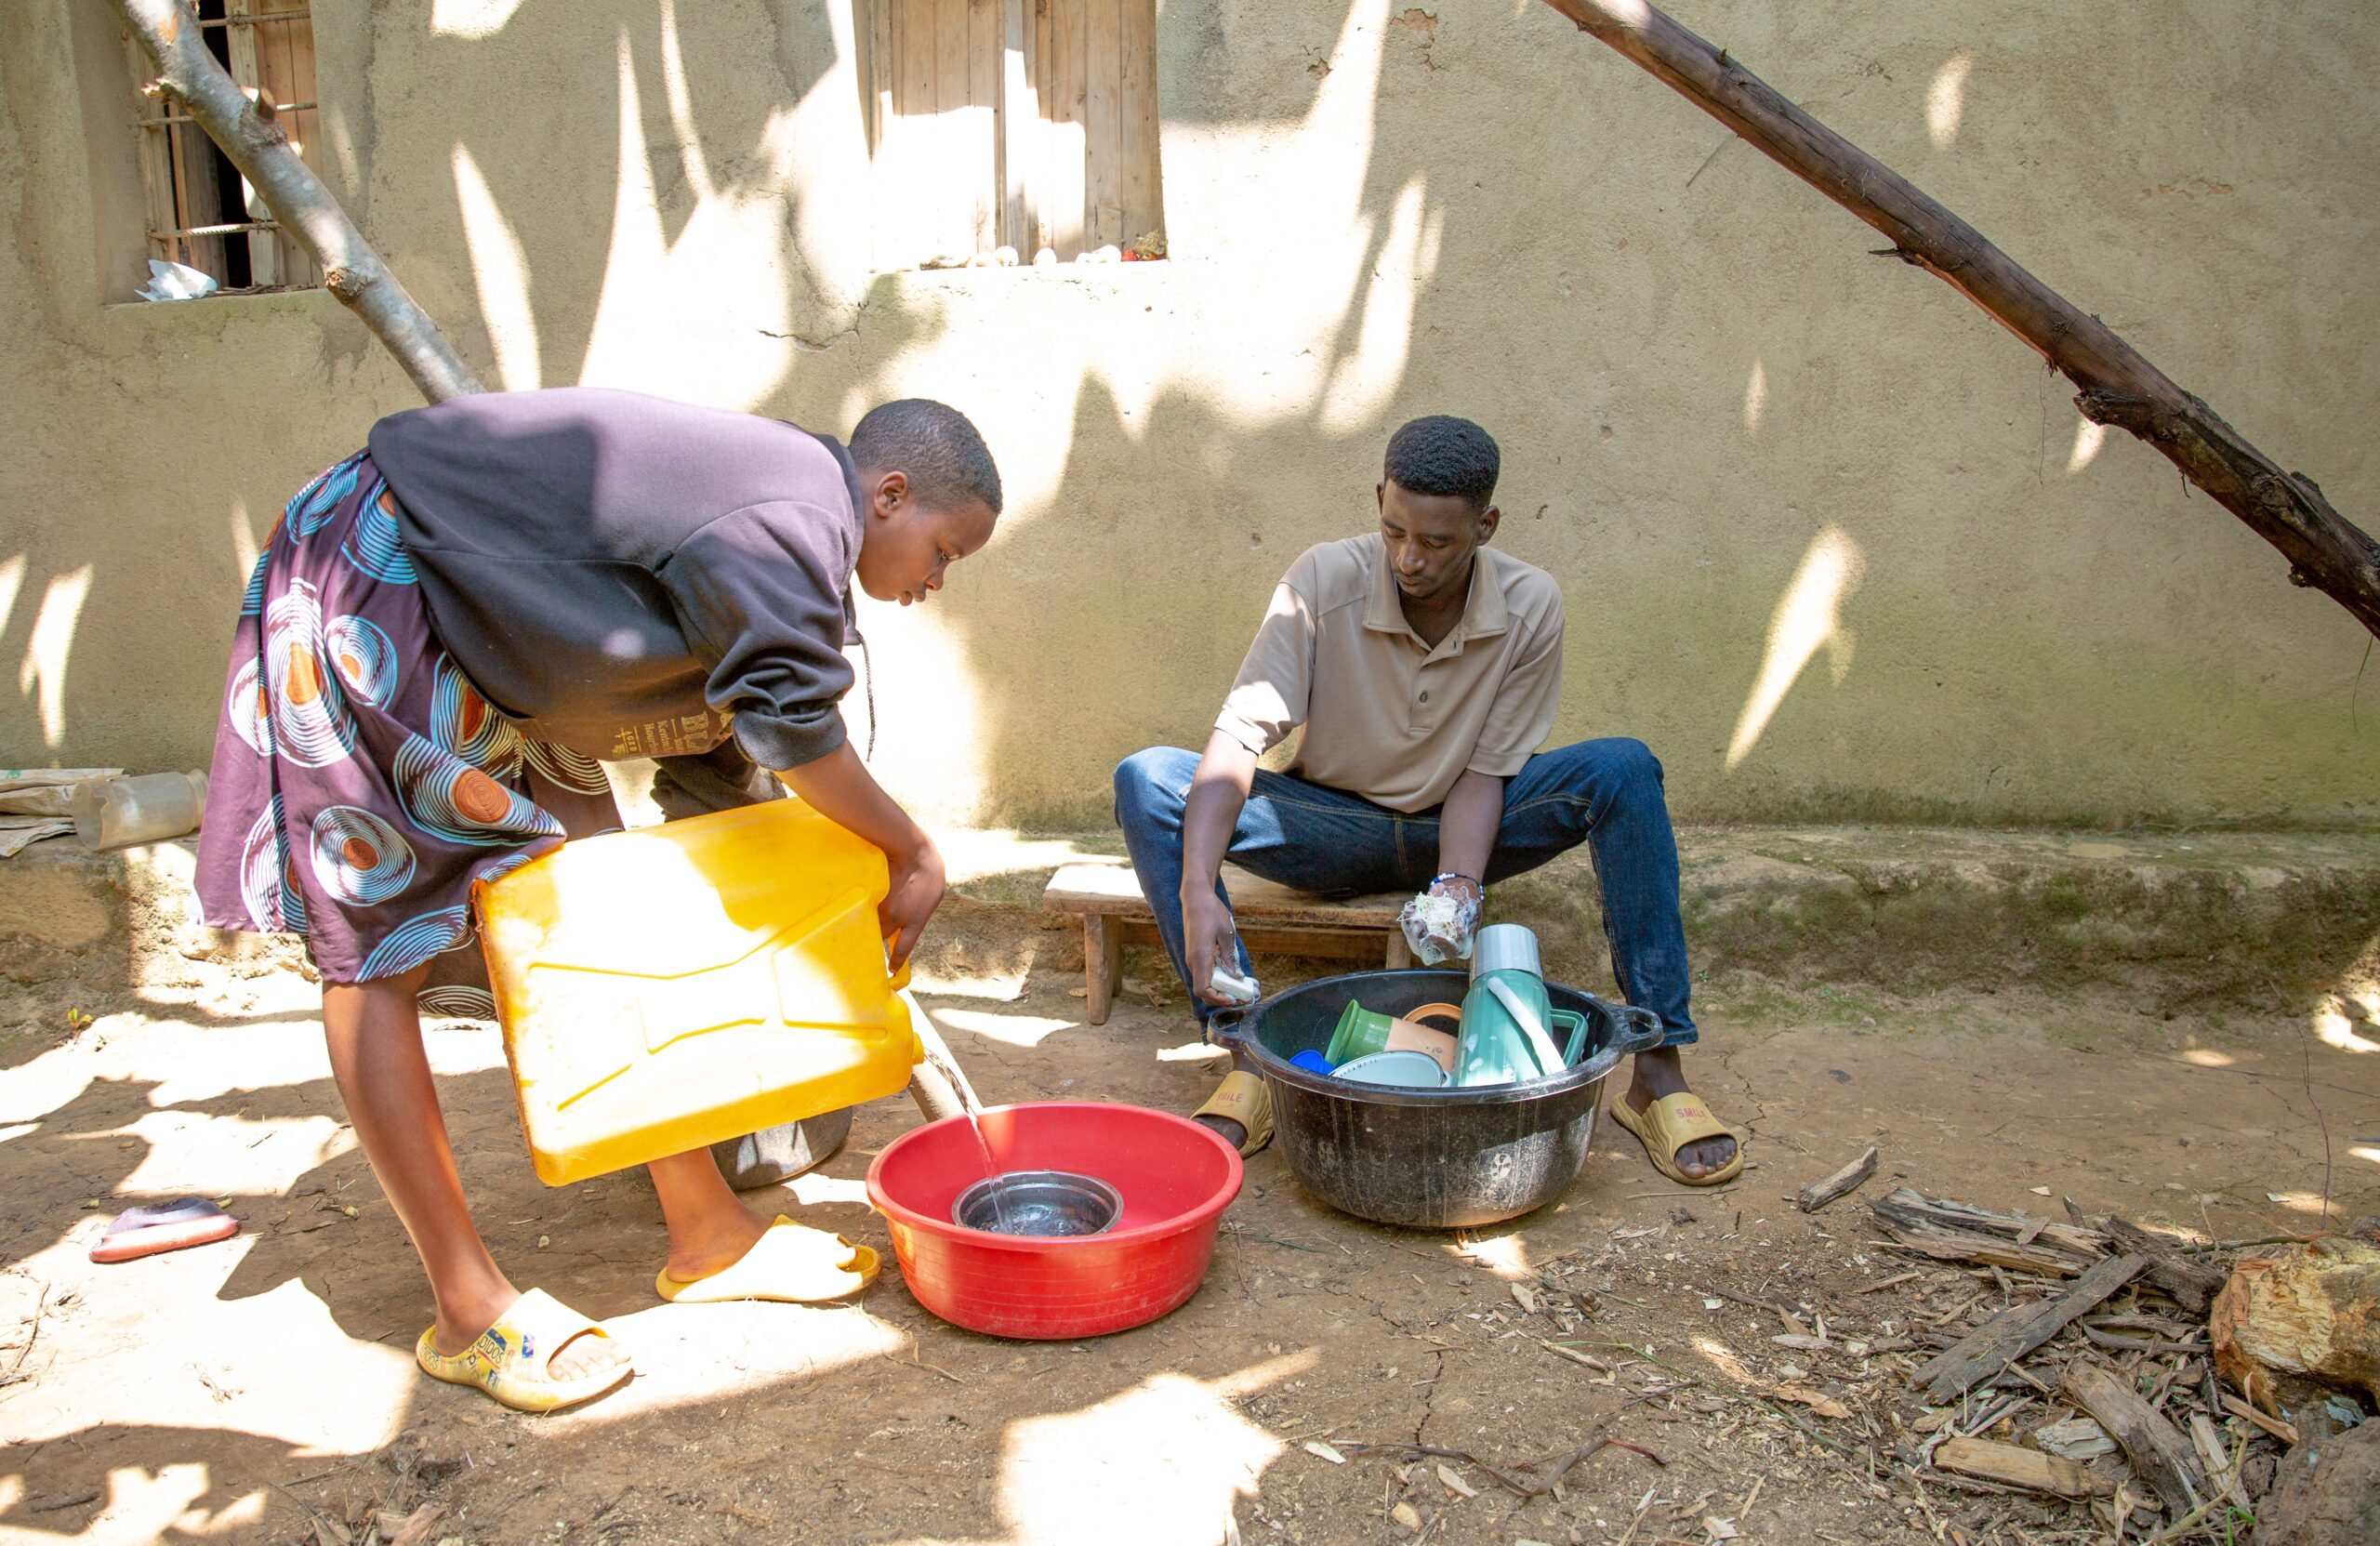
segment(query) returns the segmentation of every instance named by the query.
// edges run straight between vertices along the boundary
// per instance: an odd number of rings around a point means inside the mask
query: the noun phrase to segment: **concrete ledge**
[[[52,839],[0,862],[0,984],[83,989],[96,1004],[126,988],[166,991],[198,986],[203,965],[214,979],[306,968],[303,950],[294,939],[217,931],[193,924],[189,901],[195,865],[194,841],[187,839],[101,854],[88,853],[68,839]]]
[[[1739,971],[1794,984],[1860,983],[1904,995],[1956,990],[2117,988],[2145,996],[2162,1009],[2216,1002],[2295,1010],[2350,977],[2368,981],[2380,967],[2380,835],[2216,834],[2145,838],[2062,833],[1844,827],[1686,830],[1681,834],[1684,909],[1698,976]],[[1504,903],[1566,932],[1571,967],[1600,963],[1600,918],[1590,873],[1575,855],[1504,888]]]
[[[2380,979],[2380,835],[2208,833],[2163,837],[1865,827],[1690,828],[1680,832],[1685,914],[1698,979],[1748,976],[1792,986],[1854,983],[1902,995],[2022,987],[2053,991],[2115,988],[2162,1010],[2230,1004],[2297,1011],[2327,992]],[[97,1003],[107,991],[191,986],[201,971],[260,975],[304,965],[295,942],[198,929],[183,911],[193,859],[187,842],[97,856],[55,840],[0,863],[0,983],[86,987]],[[1044,921],[1039,892],[1061,864],[1121,852],[1113,832],[1054,837],[973,830],[948,834],[954,935],[1030,930]],[[1607,980],[1593,864],[1584,850],[1497,889],[1494,914],[1538,930],[1553,973],[1589,985]]]

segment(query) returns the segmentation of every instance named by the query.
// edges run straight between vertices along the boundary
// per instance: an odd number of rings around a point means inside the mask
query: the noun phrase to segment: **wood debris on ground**
[[[2380,1235],[2226,1245],[2067,1209],[2062,1218],[1997,1210],[1902,1186],[1866,1202],[1884,1238],[1833,1246],[1882,1281],[1819,1288],[1804,1274],[1799,1294],[1683,1284],[1706,1314],[1708,1331],[1686,1339],[1698,1360],[1585,1336],[1532,1338],[1551,1352],[1579,1362],[1594,1347],[1604,1380],[1633,1391],[1656,1421],[1693,1415],[1774,1431],[1792,1453],[1832,1469],[1839,1482],[1904,1512],[1940,1540],[2229,1542],[2246,1538],[2310,1407],[2325,1413],[2321,1434],[2370,1414],[2380,1344]],[[1801,1192],[1822,1208],[1873,1172],[1865,1154]],[[1707,1497],[1677,1503],[1672,1518],[1733,1527]],[[1526,1318],[1550,1297],[1543,1282],[1511,1295]],[[2317,1318],[2333,1331],[2320,1347],[2306,1329]],[[1571,1290],[1577,1306],[1592,1314],[1593,1295]]]
[[[1960,1268],[1972,1291],[1913,1272],[1893,1281],[1947,1290],[1947,1309],[1912,1313],[1903,1347],[1867,1362],[1865,1388],[1846,1395],[1912,1435],[1891,1452],[1908,1482],[2015,1499],[1995,1539],[2083,1526],[2082,1511],[2114,1538],[2215,1541],[2240,1539],[2298,1432],[2289,1419],[2320,1406],[2331,1432],[2342,1418],[2369,1415],[2368,1401],[2340,1407],[2338,1389],[2380,1400],[2380,1234],[2365,1233],[2229,1248],[2158,1234],[2120,1217],[2090,1218],[2069,1201],[2063,1220],[2002,1212],[1902,1186],[1867,1205],[1894,1249]],[[1924,1410],[1892,1409],[1891,1371]],[[2043,1518],[2045,1505],[2071,1518]]]

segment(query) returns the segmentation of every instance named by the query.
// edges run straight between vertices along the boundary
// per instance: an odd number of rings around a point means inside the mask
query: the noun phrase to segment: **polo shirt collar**
[[[1501,585],[1494,575],[1488,549],[1483,547],[1475,552],[1464,611],[1455,629],[1440,646],[1504,634],[1509,629],[1509,616]],[[1371,588],[1364,621],[1368,628],[1411,636],[1411,628],[1404,614],[1383,542],[1376,551]]]

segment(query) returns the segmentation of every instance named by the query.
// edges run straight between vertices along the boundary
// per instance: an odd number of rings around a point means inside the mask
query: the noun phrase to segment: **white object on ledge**
[[[178,263],[152,258],[148,261],[153,279],[137,292],[142,298],[152,301],[169,301],[202,297],[219,290],[220,284],[214,277],[197,269]]]
[[[199,827],[208,789],[205,774],[191,771],[89,781],[77,786],[73,802],[73,826],[79,841],[88,850],[103,852],[179,837]]]

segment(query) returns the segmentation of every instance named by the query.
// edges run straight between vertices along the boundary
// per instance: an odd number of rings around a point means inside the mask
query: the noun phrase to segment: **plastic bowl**
[[[869,1201],[887,1220],[902,1276],[920,1305],[956,1326],[998,1337],[1033,1340],[1080,1339],[1138,1327],[1177,1309],[1197,1291],[1210,1265],[1223,1211],[1240,1188],[1244,1170],[1237,1154],[1213,1131],[1180,1117],[1130,1105],[1086,1103],[1042,1103],[988,1109],[980,1117],[997,1170],[1060,1169],[1097,1178],[1117,1188],[1123,1209],[1112,1229],[1096,1235],[1067,1237],[1011,1236],[966,1228],[950,1220],[958,1195],[986,1174],[973,1130],[964,1117],[945,1118],[902,1135],[878,1154],[866,1177]]]

